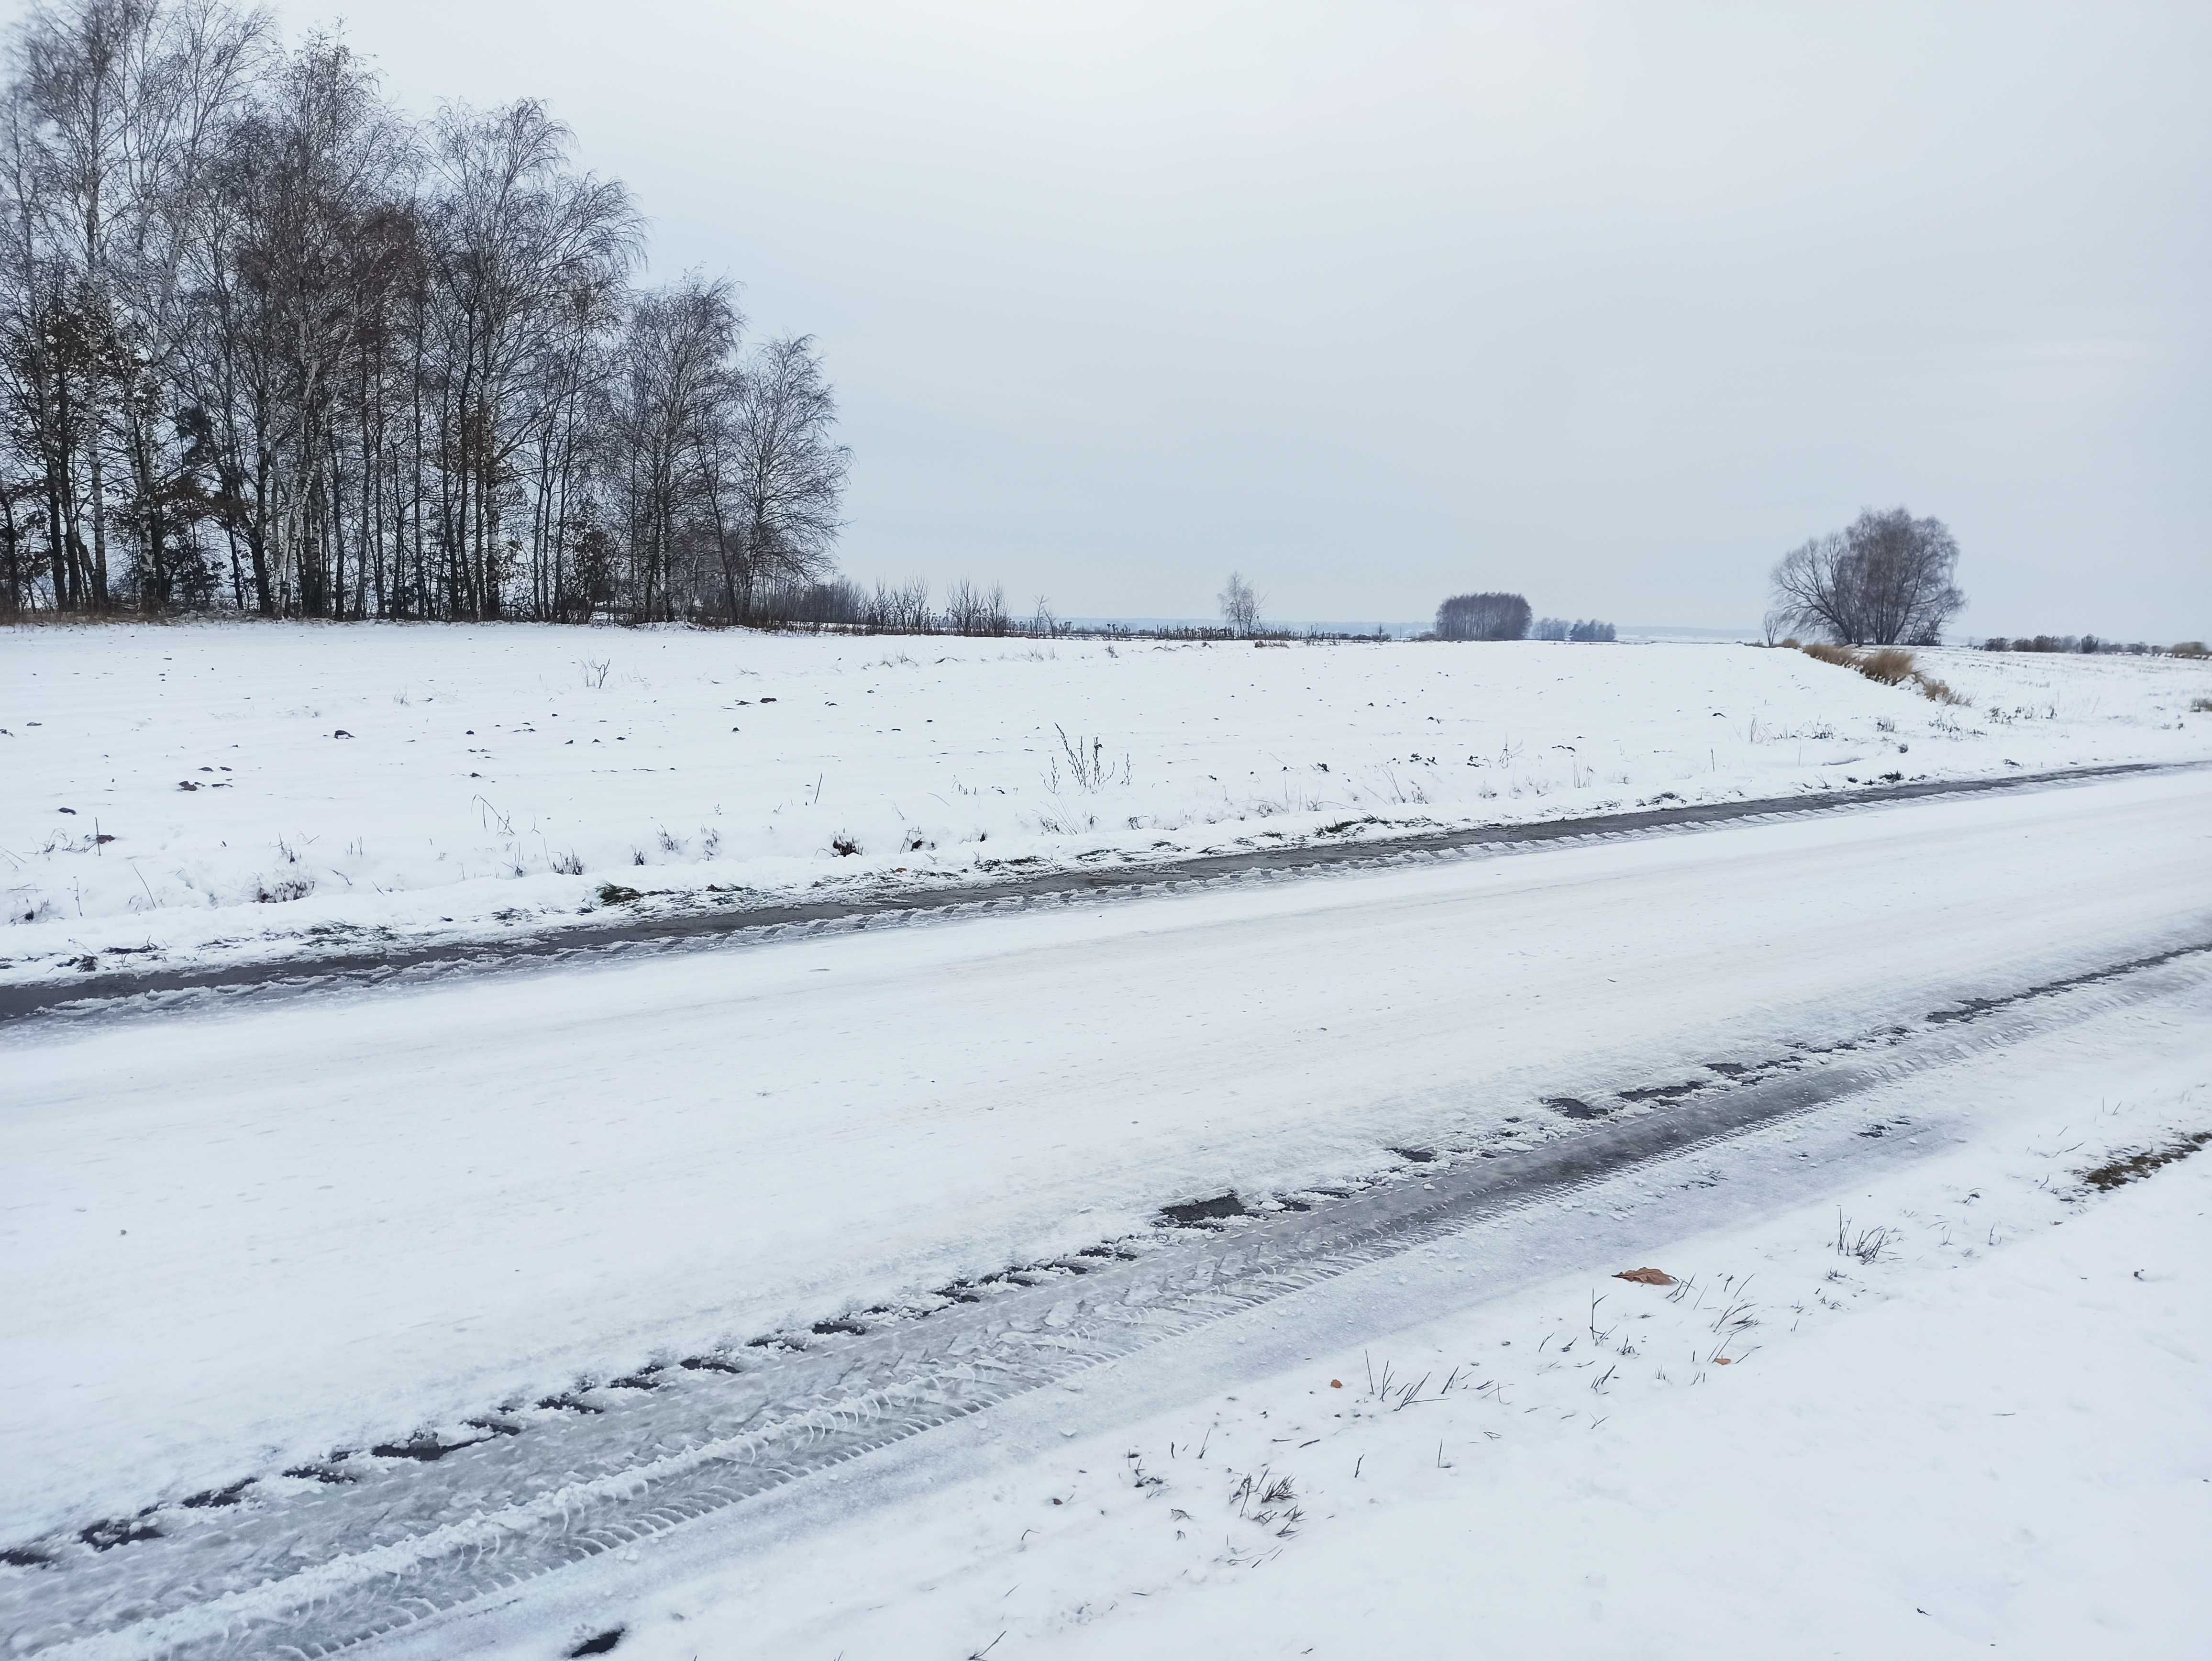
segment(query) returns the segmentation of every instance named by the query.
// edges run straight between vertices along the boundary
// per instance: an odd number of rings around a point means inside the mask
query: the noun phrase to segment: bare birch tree
[[[369,65],[334,33],[282,50],[264,14],[210,0],[59,0],[32,9],[14,32],[0,102],[0,610],[192,609],[222,604],[272,617],[744,618],[761,583],[787,603],[828,572],[849,457],[836,439],[836,400],[811,338],[777,338],[744,358],[730,285],[696,277],[641,296],[629,285],[643,247],[641,222],[624,187],[578,165],[570,133],[535,100],[484,112],[449,105],[426,125],[399,113]]]

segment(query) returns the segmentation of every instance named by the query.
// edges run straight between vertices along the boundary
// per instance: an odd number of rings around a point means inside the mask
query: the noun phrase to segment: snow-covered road
[[[1977,996],[2212,936],[2212,777],[2180,775],[1485,860],[725,951],[155,1022],[15,1031],[7,1040],[0,1147],[0,1361],[20,1386],[0,1404],[1,1539],[88,1522],[674,1357],[797,1327],[1145,1228],[1160,1205],[1235,1190],[1250,1200],[1408,1168],[1399,1149],[1499,1150],[1571,1126],[1547,1100],[1653,1113],[1613,1092],[1685,1080]]]

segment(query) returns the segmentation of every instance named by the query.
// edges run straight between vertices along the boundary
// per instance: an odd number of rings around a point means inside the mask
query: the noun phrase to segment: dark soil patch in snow
[[[1248,1214],[1248,1209],[1234,1190],[1212,1198],[1164,1206],[1159,1214],[1164,1222],[1178,1226],[1200,1226],[1220,1220]]]
[[[1646,1086],[1618,1092],[1622,1100],[1636,1104],[1673,1101],[1680,1099],[1706,1087],[1705,1080],[1692,1080],[1667,1086]]]
[[[1426,1164],[1433,1162],[1437,1157],[1436,1150],[1425,1148],[1396,1147],[1387,1150],[1398,1157],[1415,1164]]]
[[[180,1502],[185,1507],[196,1509],[228,1506],[240,1503],[246,1490],[253,1485],[254,1479],[249,1477],[239,1481],[224,1488],[206,1490],[187,1497]]]
[[[846,1335],[857,1336],[865,1335],[867,1329],[858,1322],[848,1318],[838,1317],[814,1323],[810,1329],[815,1334],[822,1335]]]
[[[2212,1129],[2186,1135],[2161,1148],[2121,1156],[2081,1174],[2086,1183],[2100,1191],[2108,1191],[2143,1178],[2160,1169],[2191,1155],[2212,1142]]]
[[[497,1435],[518,1433],[514,1427],[474,1421],[474,1426],[488,1433],[465,1440],[448,1443],[430,1433],[422,1433],[405,1441],[374,1445],[368,1451],[375,1457],[406,1459],[425,1463],[434,1463],[451,1454],[495,1439]]]
[[[586,1415],[598,1415],[605,1410],[601,1408],[584,1401],[573,1391],[548,1396],[538,1400],[535,1405],[542,1409],[567,1411]]]
[[[335,1463],[298,1466],[283,1469],[282,1475],[297,1480],[312,1480],[329,1485],[347,1484],[357,1480],[354,1474],[336,1468]],[[349,1456],[342,1453],[333,1456],[333,1462]]]
[[[423,1463],[434,1463],[453,1450],[438,1441],[434,1437],[426,1437],[403,1443],[386,1443],[374,1445],[368,1451],[375,1457],[410,1459]]]
[[[1611,1110],[1571,1097],[1544,1098],[1541,1104],[1569,1118],[1581,1120],[1592,1120],[1602,1117]]]
[[[52,1558],[36,1546],[17,1546],[0,1550],[0,1562],[12,1567],[31,1568],[52,1567]]]
[[[144,1521],[143,1512],[140,1517],[124,1519],[108,1519],[95,1523],[81,1530],[77,1538],[96,1551],[104,1552],[122,1545],[162,1538],[162,1530],[152,1523]]]
[[[614,1649],[625,1635],[626,1628],[616,1627],[590,1636],[578,1642],[565,1652],[569,1658],[608,1653]]]

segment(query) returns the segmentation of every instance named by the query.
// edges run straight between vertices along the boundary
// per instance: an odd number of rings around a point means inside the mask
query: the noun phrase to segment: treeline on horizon
[[[453,104],[418,122],[390,102],[371,66],[334,34],[285,49],[265,14],[205,0],[67,0],[31,12],[9,43],[0,142],[0,614],[205,611],[318,618],[745,619],[789,601],[847,610],[861,597],[828,583],[848,454],[835,440],[836,400],[811,338],[774,338],[749,347],[730,284],[693,274],[664,288],[637,288],[645,226],[626,187],[578,165],[570,133],[534,100],[483,112]]]
[[[2166,655],[2185,658],[2201,658],[2208,655],[2204,642],[2182,641],[2166,647],[2142,642],[2124,642],[2091,634],[2078,636],[1990,636],[1979,642],[1980,649],[1994,652],[2098,654]]]
[[[1533,638],[1541,641],[1608,642],[1617,640],[1615,625],[1594,619],[1535,618],[1525,596],[1500,591],[1453,595],[1439,605],[1434,626],[1435,638],[1446,641],[1510,641]]]

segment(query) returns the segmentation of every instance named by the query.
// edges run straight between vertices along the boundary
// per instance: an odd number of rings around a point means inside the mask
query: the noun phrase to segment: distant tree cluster
[[[0,611],[229,607],[268,617],[750,618],[764,595],[797,596],[827,572],[847,471],[831,389],[811,339],[783,337],[744,350],[744,322],[727,283],[693,275],[664,289],[635,289],[644,228],[626,188],[575,163],[570,134],[535,100],[413,122],[386,100],[374,72],[334,35],[283,50],[263,13],[205,0],[67,0],[31,12],[14,39],[0,125]]]
[[[1528,601],[1520,594],[1504,593],[1480,593],[1459,595],[1446,599],[1437,610],[1435,631],[1438,639],[1449,641],[1502,641],[1526,639],[1531,628],[1532,614]]]
[[[1900,508],[1885,512],[1867,509],[1844,530],[1812,539],[1786,555],[1771,573],[1774,602],[1766,619],[1769,638],[1796,630],[1848,645],[1937,644],[1944,627],[1966,603],[1954,580],[1959,548],[1948,529],[1936,518],[1917,519]]]
[[[1611,642],[1618,638],[1613,624],[1595,620],[1572,620],[1553,618],[1538,619],[1533,629],[1533,638],[1543,641]]]
[[[2186,657],[2205,655],[2201,642],[2185,642],[2165,648],[2142,642],[2124,643],[2091,635],[2041,636],[2011,638],[1995,636],[1981,642],[1982,649],[1997,652],[2145,655],[2163,654]]]
[[[941,607],[933,603],[928,582],[878,583],[870,591],[842,578],[822,581],[772,581],[756,589],[748,621],[769,627],[833,628],[866,633],[942,634],[981,636],[1019,636],[1053,638],[1072,632],[1040,596],[1030,616],[1018,618],[1008,611],[1002,586],[982,587],[963,580],[952,584]]]

